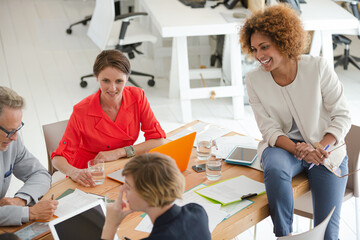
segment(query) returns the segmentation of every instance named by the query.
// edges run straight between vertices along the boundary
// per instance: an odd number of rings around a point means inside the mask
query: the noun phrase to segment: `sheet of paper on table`
[[[240,176],[224,180],[203,188],[195,191],[200,195],[213,200],[224,205],[230,204],[232,203],[241,201],[250,195],[256,196],[257,195],[263,194],[266,192],[265,188],[265,184],[254,180],[244,175],[240,175]]]
[[[61,217],[78,209],[84,206],[85,205],[89,204],[98,200],[98,198],[93,195],[88,194],[78,189],[74,189],[76,190],[72,193],[58,200],[59,202],[58,206],[54,213],[55,216],[60,217]]]
[[[223,128],[215,124],[206,123],[202,122],[199,122],[173,135],[168,137],[167,139],[171,140],[175,140],[186,135],[190,133],[195,132],[197,133],[197,136],[205,135],[206,136],[210,136],[214,139],[215,139],[224,135],[232,131],[228,130],[230,129]],[[196,140],[195,138],[194,145],[195,147],[196,145]]]

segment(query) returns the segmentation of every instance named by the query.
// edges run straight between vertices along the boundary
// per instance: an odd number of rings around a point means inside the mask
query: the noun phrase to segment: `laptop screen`
[[[96,205],[92,204],[87,209],[77,213],[72,216],[66,216],[62,217],[50,222],[50,228],[53,235],[54,239],[65,240],[69,239],[86,240],[99,240],[101,237],[102,230],[105,220],[105,210],[103,204],[98,201]]]

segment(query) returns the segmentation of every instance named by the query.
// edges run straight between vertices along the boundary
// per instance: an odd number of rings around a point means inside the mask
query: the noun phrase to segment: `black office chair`
[[[156,43],[156,38],[149,30],[145,28],[139,23],[135,21],[130,21],[136,18],[142,17],[148,14],[144,12],[123,14],[121,15],[115,16],[114,5],[113,0],[96,0],[96,4],[87,34],[92,41],[98,46],[100,50],[109,49],[113,48],[128,54],[129,59],[135,58],[135,53],[142,54],[137,48],[144,42],[149,42]],[[147,83],[151,87],[155,85],[155,81],[153,75],[132,70],[128,81],[136,87],[141,87],[132,79],[132,75],[145,76],[150,78]],[[92,73],[81,77],[80,87],[87,87],[87,82],[83,79],[90,77],[94,77]]]
[[[344,53],[344,55],[339,55],[334,57],[334,62],[335,60],[334,67],[335,68],[340,65],[343,65],[345,71],[346,70],[348,69],[349,62],[350,63],[358,69],[360,70],[360,66],[356,63],[360,61],[360,58],[350,55],[350,45],[352,41],[348,38],[343,35],[333,35],[332,38],[335,45],[335,47],[339,44],[345,44]]]
[[[334,68],[335,68],[340,65],[344,65],[343,66],[346,71],[348,68],[349,63],[350,63],[358,69],[360,70],[360,67],[358,63],[356,63],[360,61],[360,58],[350,55],[350,45],[352,41],[350,39],[343,35],[333,35],[332,37],[334,49],[335,49],[338,44],[344,44],[345,46],[344,51],[344,55],[339,55],[334,57]],[[360,15],[357,1],[353,1],[351,2],[350,3],[350,7],[355,17],[360,20]],[[358,35],[359,40],[360,39],[360,35]]]

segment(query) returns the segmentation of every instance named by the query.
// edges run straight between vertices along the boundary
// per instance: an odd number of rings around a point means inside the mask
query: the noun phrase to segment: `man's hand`
[[[58,201],[56,200],[42,200],[33,206],[29,208],[29,219],[30,221],[37,220],[47,220],[51,218],[58,205]]]
[[[90,173],[87,169],[78,169],[76,168],[72,170],[67,174],[72,180],[78,183],[83,186],[88,187],[95,187],[95,184]]]
[[[20,198],[16,197],[13,198],[5,197],[1,199],[0,200],[0,206],[10,205],[25,206],[26,206],[26,201]]]

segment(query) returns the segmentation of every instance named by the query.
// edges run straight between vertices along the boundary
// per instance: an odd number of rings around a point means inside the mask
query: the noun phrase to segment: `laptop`
[[[54,220],[49,222],[49,227],[52,234],[54,240],[66,240],[70,239],[85,240],[97,240],[101,239],[101,235],[103,226],[105,222],[106,208],[103,200],[98,200],[62,217],[60,217]]]
[[[148,152],[152,153],[155,152],[161,153],[167,155],[171,157],[175,160],[177,165],[181,172],[185,171],[187,169],[196,135],[196,131],[187,135],[167,143],[152,149]],[[119,182],[123,183],[125,182],[125,178],[122,174],[123,169],[121,169],[111,173],[107,175],[107,177]]]
[[[151,153],[156,152],[164,154],[169,156],[175,160],[177,165],[181,172],[185,171],[187,169],[191,154],[196,135],[196,131],[187,135],[177,139],[165,144],[152,149],[149,152]]]

